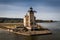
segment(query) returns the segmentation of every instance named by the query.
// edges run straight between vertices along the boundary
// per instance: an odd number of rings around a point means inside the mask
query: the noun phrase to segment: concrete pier
[[[52,32],[48,30],[44,30],[40,31],[33,31],[21,32],[13,32],[13,33],[21,35],[29,36],[38,35],[45,35],[52,34]]]

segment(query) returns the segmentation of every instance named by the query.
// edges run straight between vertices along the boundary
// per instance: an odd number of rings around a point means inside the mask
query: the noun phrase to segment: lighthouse
[[[35,11],[34,12],[32,7],[31,6],[29,12],[28,10],[29,14],[28,12],[29,16],[29,27],[34,27],[34,25],[36,25],[34,13]]]
[[[43,28],[41,26],[36,23],[36,18],[34,14],[36,11],[35,12],[31,6],[30,9],[29,9],[27,14],[25,16],[23,22],[24,20],[24,27],[25,27],[30,30],[33,30]]]
[[[37,12],[35,11],[34,11],[32,7],[30,7],[29,11],[28,9],[28,14],[25,15],[24,20],[24,26],[28,28],[28,29],[32,29],[32,27],[35,27],[36,23],[35,21],[36,17],[34,16],[34,12]]]

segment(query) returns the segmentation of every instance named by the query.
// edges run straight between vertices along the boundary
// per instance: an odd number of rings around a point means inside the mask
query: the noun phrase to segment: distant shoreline
[[[23,23],[23,18],[0,18],[0,23]],[[42,22],[46,23],[44,22],[48,23],[52,22],[56,22],[58,21],[50,20],[35,20],[37,24],[38,23],[44,23]]]

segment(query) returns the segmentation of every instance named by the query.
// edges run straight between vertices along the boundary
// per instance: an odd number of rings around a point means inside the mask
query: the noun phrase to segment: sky
[[[35,12],[36,19],[45,20],[60,20],[60,0],[0,0],[0,17],[4,17],[13,18],[24,18],[24,16],[27,12],[28,13],[29,8],[32,7],[33,7],[34,10],[38,12],[36,14]]]

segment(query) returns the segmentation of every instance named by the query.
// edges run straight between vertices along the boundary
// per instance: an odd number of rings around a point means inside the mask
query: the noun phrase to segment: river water
[[[52,34],[50,35],[44,35],[32,36],[25,36],[12,33],[5,31],[2,29],[0,29],[0,40],[60,40],[60,22],[54,22],[52,23],[39,23],[42,27],[50,29],[52,32]]]

